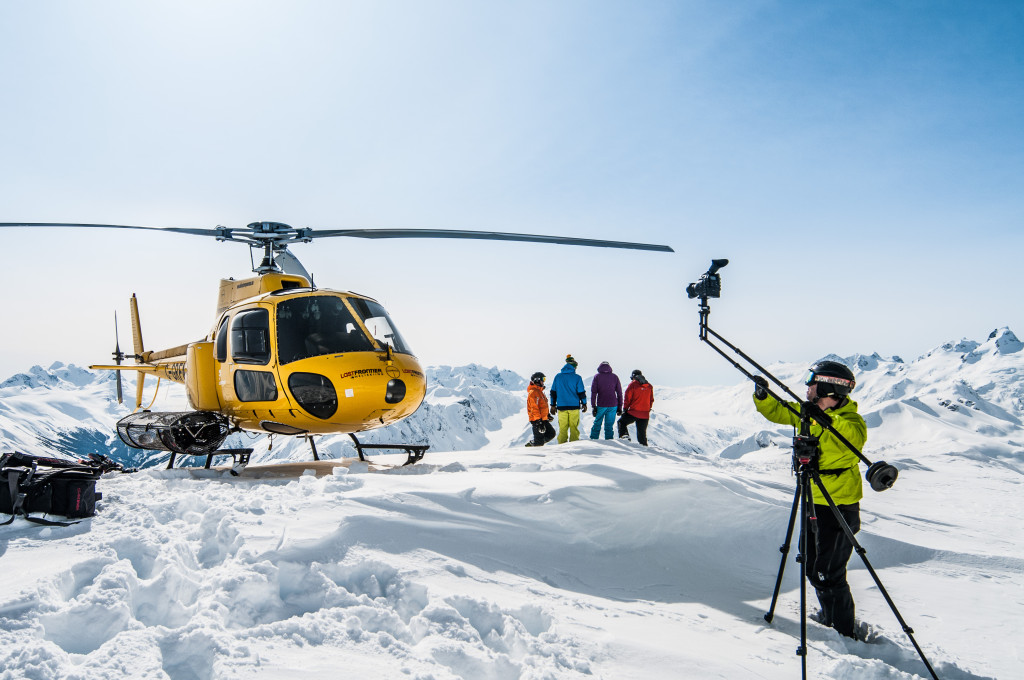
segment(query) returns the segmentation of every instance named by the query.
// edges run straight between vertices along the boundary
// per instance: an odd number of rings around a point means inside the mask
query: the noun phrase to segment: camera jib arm
[[[811,416],[806,408],[797,408],[771,391],[766,385],[760,385],[766,393],[799,418],[799,433],[793,438],[793,464],[797,482],[784,543],[780,548],[782,556],[770,607],[764,618],[769,624],[773,620],[775,607],[779,596],[785,564],[794,530],[799,520],[800,534],[798,561],[800,565],[800,615],[801,643],[796,652],[802,658],[802,678],[807,679],[807,651],[806,598],[807,566],[804,557],[805,543],[816,524],[812,485],[818,489],[856,552],[865,565],[878,588],[934,680],[938,677],[913,635],[913,630],[904,620],[867,558],[866,551],[859,543],[819,476],[835,472],[831,470],[820,471],[817,466],[820,453],[819,438],[811,434]],[[710,339],[716,339],[800,404],[803,400],[767,370],[710,327],[707,321],[711,310],[707,299],[721,296],[721,278],[717,271],[728,264],[728,259],[717,259],[699,281],[689,285],[686,290],[689,298],[699,298],[700,339],[756,384],[757,376]],[[875,491],[891,488],[898,474],[897,469],[883,461],[873,463],[829,423],[818,423],[870,467],[865,477]]]
[[[728,259],[717,259],[712,261],[712,265],[699,281],[688,286],[686,290],[690,298],[698,297],[700,302],[699,313],[699,339],[713,349],[753,382],[757,376],[711,340],[709,336],[718,340],[760,373],[799,403],[804,401],[787,386],[761,365],[709,326],[708,320],[710,312],[709,297],[721,297],[721,278],[717,271],[728,264]],[[854,445],[831,425],[821,425],[868,466],[866,477],[874,490],[879,491],[891,488],[896,479],[898,472],[896,468],[882,461],[873,463]],[[788,401],[779,397],[770,388],[766,388],[768,395],[776,400],[800,419],[802,424],[809,425],[807,413],[797,409]]]

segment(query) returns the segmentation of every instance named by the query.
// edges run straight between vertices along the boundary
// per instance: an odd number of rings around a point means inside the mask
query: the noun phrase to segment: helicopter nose
[[[385,402],[389,404],[396,404],[402,401],[406,397],[407,388],[404,381],[396,378],[397,379],[391,379],[387,384],[385,396]]]

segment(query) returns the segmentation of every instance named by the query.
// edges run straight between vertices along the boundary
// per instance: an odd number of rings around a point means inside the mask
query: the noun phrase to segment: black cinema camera
[[[701,276],[699,281],[688,285],[686,291],[690,299],[699,297],[704,298],[712,297],[717,298],[721,296],[721,278],[717,271],[728,264],[728,259],[715,259],[707,272]]]

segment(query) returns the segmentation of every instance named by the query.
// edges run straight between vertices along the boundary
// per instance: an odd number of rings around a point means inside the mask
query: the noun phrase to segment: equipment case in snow
[[[99,464],[92,462],[86,463],[31,456],[16,452],[0,455],[0,512],[12,515],[6,522],[0,522],[0,526],[12,523],[17,514],[32,522],[46,525],[67,526],[72,523],[49,520],[38,517],[31,517],[28,513],[38,513],[60,515],[70,518],[83,518],[95,515],[96,502],[103,496],[95,490],[96,482],[103,472]]]

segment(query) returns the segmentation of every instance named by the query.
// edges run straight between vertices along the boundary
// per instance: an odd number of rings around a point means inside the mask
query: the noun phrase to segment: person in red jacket
[[[533,430],[534,438],[531,442],[527,442],[525,446],[542,446],[556,436],[555,428],[548,422],[553,418],[549,413],[549,407],[548,400],[544,392],[544,383],[546,376],[540,372],[536,372],[531,377],[531,381],[528,387],[527,405],[528,417]]]
[[[644,446],[648,445],[646,433],[649,421],[651,408],[654,402],[653,388],[645,378],[640,370],[634,370],[631,374],[631,381],[626,389],[623,401],[623,413],[618,424],[618,434],[620,439],[630,439],[627,427],[631,424],[636,423],[636,431],[637,441]]]

